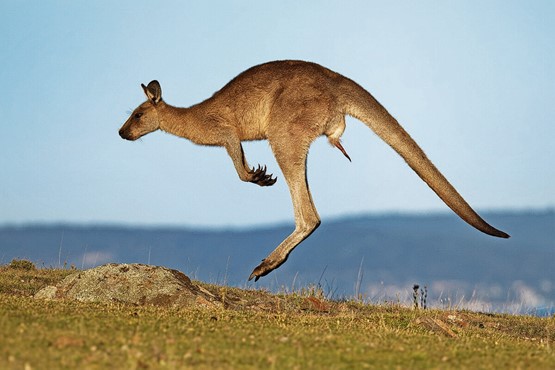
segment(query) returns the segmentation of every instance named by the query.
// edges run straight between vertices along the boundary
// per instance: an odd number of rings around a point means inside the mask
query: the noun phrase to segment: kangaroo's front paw
[[[259,164],[257,169],[252,168],[250,172],[251,176],[250,182],[252,182],[259,185],[260,186],[270,186],[274,184],[277,180],[277,178],[272,178],[272,174],[266,174],[266,166],[262,167]]]
[[[285,260],[279,261],[275,261],[269,258],[267,258],[262,261],[262,263],[255,268],[249,277],[249,281],[253,279],[254,278],[256,282],[259,278],[268,274],[272,271],[280,266],[285,262]]]

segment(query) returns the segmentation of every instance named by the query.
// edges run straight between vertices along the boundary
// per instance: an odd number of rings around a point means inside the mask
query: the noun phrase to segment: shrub
[[[36,270],[36,266],[30,261],[26,260],[22,260],[14,259],[10,262],[9,267],[13,269],[14,269],[30,271],[32,270]]]

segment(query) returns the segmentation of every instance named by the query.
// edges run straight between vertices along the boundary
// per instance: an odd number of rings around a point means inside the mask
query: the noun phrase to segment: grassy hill
[[[293,294],[273,294],[259,290],[248,290],[210,285],[205,287],[234,297],[239,304],[232,309],[202,307],[182,309],[147,306],[129,306],[113,303],[109,304],[38,300],[31,297],[42,287],[55,283],[76,270],[60,269],[35,269],[31,263],[13,262],[0,268],[0,369],[96,369],[111,368],[142,369],[153,368],[248,369],[273,368],[277,369],[418,368],[555,368],[555,318],[484,314],[466,311],[416,310],[395,304],[367,305],[352,301],[328,301],[316,290],[301,291]]]

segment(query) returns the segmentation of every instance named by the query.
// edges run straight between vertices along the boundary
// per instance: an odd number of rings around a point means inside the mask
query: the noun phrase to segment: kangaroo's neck
[[[163,103],[164,104],[157,109],[160,123],[160,129],[174,135],[186,138],[190,138],[193,133],[195,127],[199,125],[197,121],[191,113],[189,108],[182,108],[176,107]]]
[[[158,108],[158,112],[161,130],[180,137],[186,138],[198,144],[211,145],[218,145],[215,143],[211,142],[210,127],[207,121],[207,117],[197,105],[189,108],[185,108],[175,107],[164,103]]]

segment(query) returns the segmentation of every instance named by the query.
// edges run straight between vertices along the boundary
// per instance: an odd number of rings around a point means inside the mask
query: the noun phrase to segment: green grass
[[[241,369],[281,369],[456,368],[555,368],[553,345],[555,338],[555,318],[539,318],[522,316],[482,314],[467,311],[415,310],[395,305],[364,305],[359,303],[326,301],[316,294],[271,295],[267,292],[203,285],[226,295],[241,303],[232,305],[233,309],[180,309],[36,300],[31,296],[42,287],[62,279],[73,270],[21,268],[17,266],[2,266],[0,272],[0,369],[98,369],[111,368],[134,369],[160,368]]]

